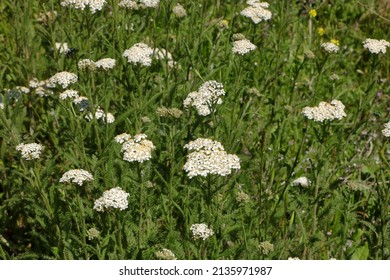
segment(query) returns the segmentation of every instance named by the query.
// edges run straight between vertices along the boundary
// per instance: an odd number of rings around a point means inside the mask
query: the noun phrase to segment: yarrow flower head
[[[87,232],[88,240],[92,240],[98,238],[100,236],[100,232],[95,228],[94,227],[87,230]]]
[[[134,10],[149,8],[157,8],[159,4],[160,0],[121,0],[123,1],[119,2],[118,6],[124,8]]]
[[[240,159],[235,155],[231,154],[227,154],[220,142],[209,139],[199,138],[194,141],[191,141],[183,147],[192,152],[188,155],[187,160],[183,168],[188,174],[189,178],[197,176],[201,176],[205,177],[209,174],[216,174],[221,176],[225,176],[231,174],[232,169],[240,170]]]
[[[211,114],[211,109],[214,104],[221,104],[222,102],[221,96],[226,95],[222,84],[212,80],[213,81],[208,81],[204,82],[197,92],[191,92],[183,102],[184,107],[194,106],[197,111],[199,115],[204,116]]]
[[[29,86],[32,92],[34,92],[38,95],[42,97],[48,96],[53,94],[53,93],[52,89],[55,88],[55,84],[51,83],[49,80],[45,80],[41,81],[36,78],[32,78],[29,82]]]
[[[130,162],[138,162],[142,163],[143,162],[151,159],[151,154],[155,147],[151,141],[146,139],[148,137],[144,134],[138,134],[132,137],[128,134],[124,133],[116,136],[115,141],[122,144],[123,159]]]
[[[242,10],[240,14],[251,19],[256,25],[262,21],[267,21],[271,19],[272,17],[272,12],[268,10],[269,4],[266,2],[261,2],[258,0],[250,0],[246,2],[249,6],[243,10]]]
[[[386,48],[390,46],[390,43],[385,40],[379,40],[367,38],[363,43],[363,47],[367,49],[372,53],[374,54],[378,54],[382,52],[384,55],[386,52]]]
[[[100,120],[100,119],[103,120],[104,123],[110,124],[114,122],[115,121],[115,117],[110,113],[105,113],[102,109],[98,108],[97,108],[94,115],[91,113],[88,114],[84,117],[89,121],[93,119]]]
[[[274,250],[274,245],[268,241],[264,241],[260,243],[258,247],[260,250],[262,254],[267,255],[271,252],[275,251]]]
[[[171,250],[165,248],[161,250],[156,252],[155,255],[157,259],[164,260],[177,260],[176,256],[175,255]]]
[[[78,92],[79,91],[73,90],[68,89],[68,90],[63,91],[65,92],[60,93],[59,98],[62,100],[70,99],[73,100],[79,97]]]
[[[332,100],[330,103],[324,102],[320,102],[318,107],[307,107],[303,108],[302,113],[304,115],[309,119],[313,119],[313,120],[318,122],[322,122],[325,120],[332,120],[337,119],[339,120],[346,116],[346,114],[344,111],[345,106],[340,101],[336,100]]]
[[[108,70],[114,68],[116,64],[116,60],[111,58],[104,58],[95,62],[95,65],[96,67],[107,71]]]
[[[78,184],[80,186],[81,186],[85,183],[83,182],[89,182],[94,180],[92,174],[85,170],[81,169],[72,169],[74,170],[70,170],[64,173],[60,179],[59,182],[63,183],[70,182]]]
[[[31,143],[27,144],[22,143],[17,146],[16,145],[16,150],[21,152],[22,158],[27,159],[25,160],[39,159],[42,151],[43,151],[44,148],[43,145],[35,143]]]
[[[253,44],[247,39],[241,39],[243,40],[238,40],[233,42],[233,47],[232,49],[233,53],[241,55],[243,55],[255,50],[256,48],[257,47]]]
[[[382,130],[382,134],[386,137],[390,137],[390,121],[384,125],[384,129]]]
[[[299,186],[306,187],[310,186],[311,182],[308,178],[304,177],[300,177],[296,179],[292,182],[293,187],[294,186]]]
[[[67,88],[69,85],[77,82],[78,78],[76,74],[64,71],[56,74],[49,79],[49,82],[56,85],[57,84],[62,86],[62,88]]]
[[[209,228],[208,227],[207,225],[202,223],[203,224],[192,224],[190,228],[190,229],[192,232],[192,236],[194,240],[203,239],[201,240],[206,240],[206,239],[214,234],[213,230]]]
[[[114,208],[115,209],[124,210],[128,208],[128,198],[129,194],[124,191],[120,187],[116,187],[111,189],[104,192],[102,197],[101,197],[95,201],[93,209],[99,212],[104,212],[105,209],[110,209]]]
[[[70,6],[76,9],[84,10],[87,7],[89,7],[92,13],[102,10],[103,7],[106,2],[106,0],[63,0],[62,2],[61,0],[61,5],[65,7]]]
[[[130,141],[132,139],[131,135],[126,133],[122,133],[122,134],[116,136],[114,139],[117,143],[122,144],[125,142]]]
[[[123,57],[127,58],[128,62],[133,64],[135,65],[140,64],[143,66],[151,66],[152,61],[153,49],[148,46],[147,44],[143,43],[138,43],[136,44],[130,48],[124,51],[123,56]]]
[[[174,14],[177,18],[183,18],[187,16],[187,14],[185,8],[179,3],[177,3],[173,8],[173,10],[172,10]]]
[[[325,42],[327,43],[324,43],[320,46],[324,49],[323,50],[329,53],[337,53],[339,51],[339,47],[334,43],[330,42]]]

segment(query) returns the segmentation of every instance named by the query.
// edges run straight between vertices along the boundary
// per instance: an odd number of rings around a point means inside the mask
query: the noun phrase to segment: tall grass
[[[380,132],[389,120],[389,89],[390,67],[388,54],[373,55],[363,48],[362,41],[367,38],[389,39],[389,12],[384,1],[276,1],[269,1],[273,19],[256,25],[238,13],[246,7],[245,1],[180,1],[188,13],[182,20],[172,13],[176,0],[161,0],[159,7],[132,11],[118,7],[118,0],[108,0],[102,10],[94,13],[61,6],[59,1],[5,1],[0,2],[0,86],[4,108],[0,112],[0,259],[155,259],[158,251],[167,247],[180,259],[286,259],[293,256],[302,259],[390,259],[390,240],[389,141]],[[209,138],[221,142],[227,152],[239,155],[242,169],[227,176],[188,177],[183,168],[188,152],[183,145],[198,138]],[[78,82],[70,87],[88,98],[93,114],[98,106],[116,117],[114,123],[106,124],[98,120],[86,121],[87,110],[80,112],[78,106],[58,97],[63,90],[57,87],[52,95],[42,97],[34,93],[20,93],[18,86],[28,87],[30,79],[46,80],[62,70],[78,74]],[[183,100],[208,79],[223,83],[226,94],[210,116],[199,116],[195,110],[183,107]],[[145,133],[156,147],[150,160],[141,163],[123,161],[120,144],[113,140],[120,133]],[[124,51],[139,42],[168,50],[178,64],[170,68],[168,60],[154,60],[150,67],[134,66],[121,56]],[[341,100],[345,106],[346,118],[320,124],[301,115],[302,108],[334,99]],[[93,210],[94,202],[104,191],[119,185],[130,195],[128,208],[123,211],[113,209],[101,213]],[[58,182],[64,172],[77,168],[90,171],[95,180],[82,186]],[[98,60],[107,57],[116,59],[116,65],[111,71],[81,71],[77,65],[80,59]],[[42,143],[46,147],[40,159],[27,161],[14,149],[19,143]],[[256,50],[243,56],[232,53],[232,35],[240,32],[256,46]],[[206,240],[193,240],[190,228],[194,223],[206,223],[215,233]],[[339,39],[341,49],[336,55],[323,52],[321,43]],[[162,116],[157,110],[162,107],[178,108],[184,112],[180,117]],[[66,55],[55,49],[55,42],[67,42],[72,51]],[[303,175],[312,182],[309,187],[293,186],[293,181]],[[87,238],[91,227],[99,231],[97,238]],[[274,245],[271,250],[262,250],[266,241]],[[310,18],[309,9],[316,9],[317,17]],[[321,27],[326,31],[322,36],[316,31]],[[309,59],[308,50],[315,55]]]

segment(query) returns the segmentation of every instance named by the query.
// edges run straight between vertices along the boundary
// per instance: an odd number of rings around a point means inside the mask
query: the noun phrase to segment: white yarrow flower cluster
[[[183,18],[187,16],[187,13],[184,7],[179,3],[177,3],[173,8],[172,10],[174,15],[178,18]]]
[[[128,9],[137,10],[141,8],[143,9],[148,8],[157,8],[159,4],[160,0],[123,0],[117,5],[120,7]]]
[[[29,85],[30,89],[36,93],[38,95],[42,97],[48,96],[53,94],[53,92],[51,89],[55,88],[55,84],[51,83],[49,80],[45,80],[41,81],[36,78],[34,78],[29,81]]]
[[[95,62],[96,67],[104,70],[108,70],[114,68],[116,64],[116,60],[111,58],[104,58]]]
[[[200,239],[205,240],[214,234],[213,230],[209,228],[208,227],[206,224],[192,224],[190,228],[190,229],[192,232],[192,236],[194,240]]]
[[[386,137],[390,137],[390,122],[389,122],[384,125],[384,129],[382,130],[382,134]]]
[[[183,147],[192,152],[187,156],[187,160],[182,169],[188,173],[189,178],[197,176],[201,176],[205,177],[209,174],[214,174],[224,176],[231,174],[233,169],[240,170],[240,159],[235,155],[231,154],[227,154],[220,142],[209,139],[199,138],[194,141],[191,141]]]
[[[257,0],[250,0],[246,2],[249,6],[242,10],[240,14],[251,19],[256,25],[262,21],[267,21],[271,19],[272,17],[272,12],[268,10],[269,4],[266,2],[261,2]]]
[[[89,59],[83,59],[78,62],[78,68],[83,71],[85,70],[94,71],[97,69],[101,69],[106,71],[111,69],[115,67],[116,63],[116,60],[111,58],[104,58],[94,62],[93,60]]]
[[[115,117],[110,113],[105,113],[101,108],[97,108],[94,115],[91,113],[88,114],[84,117],[89,121],[91,121],[92,119],[101,120],[99,119],[103,120],[104,123],[110,124],[114,122],[115,121]]]
[[[42,151],[43,151],[44,148],[43,145],[35,143],[31,143],[27,144],[22,143],[17,146],[16,145],[16,150],[21,152],[22,158],[27,159],[25,160],[39,159]]]
[[[92,13],[102,10],[103,7],[106,2],[106,0],[63,0],[62,2],[61,0],[61,5],[65,7],[70,6],[76,9],[84,10],[87,7],[89,7]]]
[[[117,143],[122,144],[125,142],[130,141],[132,139],[131,135],[126,133],[122,133],[122,134],[116,136],[114,139]]]
[[[116,187],[111,189],[104,192],[102,197],[101,197],[95,201],[93,209],[99,212],[104,212],[105,209],[110,209],[114,208],[115,209],[124,210],[128,208],[128,199],[129,193],[124,192],[121,187]]]
[[[78,92],[79,91],[69,89],[67,90],[63,91],[65,92],[60,93],[59,97],[62,101],[63,100],[69,99],[74,100],[79,97]]]
[[[233,47],[232,49],[233,53],[241,55],[244,55],[256,49],[256,46],[253,44],[247,39],[242,39],[233,42]]]
[[[323,122],[324,120],[328,120],[333,121],[331,120],[337,119],[339,120],[346,116],[346,114],[344,111],[345,106],[340,101],[336,100],[332,100],[330,103],[326,102],[320,102],[318,107],[307,107],[303,108],[302,113],[304,115],[309,119],[313,119],[315,121],[319,122]]]
[[[199,115],[204,116],[211,114],[211,109],[214,104],[222,104],[222,99],[219,97],[225,95],[225,92],[222,84],[213,80],[211,81],[207,81],[202,84],[198,91],[195,92],[191,92],[183,102],[184,107],[194,106],[197,111]]]
[[[382,52],[384,55],[386,52],[386,48],[390,46],[390,43],[385,40],[381,39],[381,40],[372,39],[368,38],[363,43],[363,47],[367,49],[372,53],[374,54],[378,54]]]
[[[147,44],[143,43],[138,43],[136,44],[130,48],[124,51],[123,56],[123,57],[127,58],[128,62],[133,64],[135,65],[140,64],[143,66],[151,66],[152,61],[153,49],[148,46]]]
[[[77,82],[78,78],[76,74],[64,71],[56,74],[49,79],[49,82],[52,84],[57,85],[57,84],[62,86],[62,88],[67,88],[69,85]]]
[[[320,46],[324,49],[323,50],[329,53],[337,53],[339,51],[339,47],[335,44],[331,42],[327,42],[325,43],[324,43]]]
[[[70,170],[64,173],[60,179],[59,182],[64,183],[68,183],[70,182],[78,184],[80,186],[82,186],[84,182],[94,181],[92,174],[85,170],[81,169],[72,169],[74,170]]]
[[[126,133],[115,136],[115,141],[123,145],[122,146],[121,150],[123,153],[123,159],[130,162],[138,162],[142,163],[143,162],[151,159],[151,154],[155,147],[151,141],[146,139],[148,135],[142,134],[138,134],[133,137]]]
[[[310,186],[311,182],[307,177],[300,177],[296,179],[292,182],[293,187],[294,186],[299,186],[306,187]]]
[[[177,260],[176,256],[175,255],[171,250],[165,248],[161,250],[156,252],[155,254],[156,258],[160,259],[161,260]]]

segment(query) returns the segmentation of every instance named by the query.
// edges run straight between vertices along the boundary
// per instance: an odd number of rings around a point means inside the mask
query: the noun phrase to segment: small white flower
[[[122,134],[116,136],[114,139],[117,143],[122,144],[125,142],[129,141],[130,139],[131,141],[131,135],[126,133],[122,133]]]
[[[381,39],[383,40],[369,39],[371,38],[367,39],[363,42],[363,47],[367,49],[372,53],[374,54],[378,54],[382,52],[384,55],[386,52],[386,48],[390,46],[390,43],[385,40]]]
[[[26,144],[22,143],[17,146],[16,145],[16,150],[21,152],[22,158],[27,159],[25,160],[39,159],[42,151],[43,151],[44,147],[40,144],[34,143]]]
[[[231,174],[233,169],[240,170],[240,159],[235,155],[231,154],[227,154],[220,142],[209,139],[199,138],[194,141],[191,141],[183,147],[186,148],[190,151],[193,151],[187,156],[187,160],[182,169],[188,173],[188,177],[191,178],[197,176],[201,176],[205,177],[209,174],[214,174],[224,176]]]
[[[337,119],[339,120],[346,116],[346,114],[344,111],[345,106],[339,101],[337,100],[332,100],[331,103],[324,102],[320,102],[318,107],[307,107],[303,108],[302,113],[304,115],[309,119],[313,119],[313,120],[318,122],[322,122],[325,120],[333,120]]]
[[[272,12],[268,10],[269,4],[266,2],[255,1],[251,0],[253,1],[247,1],[248,7],[243,10],[242,10],[240,14],[251,19],[255,25],[263,21],[267,21],[271,19],[272,17]]]
[[[74,170],[70,170],[64,173],[60,179],[59,182],[63,183],[66,182],[72,182],[82,186],[84,182],[94,181],[92,174],[85,170],[81,169],[72,169]]]
[[[109,209],[113,208],[115,209],[124,210],[128,208],[128,198],[129,194],[124,191],[119,187],[116,187],[111,189],[104,192],[102,197],[101,197],[95,201],[93,209],[99,212],[104,212],[105,209]]]
[[[87,7],[89,7],[91,11],[92,14],[98,11],[102,10],[103,7],[106,2],[106,0],[62,0],[61,3],[62,6],[67,7],[65,6],[70,6],[76,9],[84,10]]]
[[[115,59],[109,58],[104,58],[95,62],[96,67],[99,68],[104,69],[102,70],[107,70],[111,69],[115,67],[116,63]]]
[[[175,255],[171,250],[165,248],[155,253],[156,258],[163,260],[177,260],[176,256]]]
[[[151,141],[146,139],[148,137],[144,134],[137,134],[133,138],[126,141],[122,144],[123,159],[130,162],[134,162],[136,161],[141,163],[151,159],[151,154],[155,147]],[[121,141],[126,139],[128,137],[122,133],[122,137],[117,136],[116,141]]]
[[[183,102],[184,107],[194,106],[197,111],[199,115],[204,116],[211,114],[212,108],[215,104],[221,104],[222,102],[221,96],[226,95],[222,84],[213,80],[211,81],[207,81],[203,83],[197,92],[191,92]]]
[[[133,64],[135,65],[140,64],[143,66],[151,66],[152,61],[153,49],[148,46],[147,44],[142,43],[138,43],[131,47],[131,48],[124,51],[123,56],[123,57],[127,58],[128,62]]]
[[[256,46],[246,39],[241,39],[243,40],[238,40],[233,42],[233,47],[232,49],[233,53],[237,54],[242,55],[246,54],[256,49]]]
[[[325,42],[327,43],[323,43],[321,46],[324,50],[325,51],[329,53],[337,53],[339,51],[339,47],[335,44],[330,42]]]
[[[384,129],[382,130],[382,134],[386,137],[390,137],[390,121],[384,125]]]
[[[195,240],[199,239],[206,240],[206,239],[214,234],[213,230],[208,228],[209,227],[205,224],[195,224],[191,225],[190,229],[192,232],[193,239]]]
[[[66,90],[59,95],[59,98],[62,100],[69,99],[73,100],[79,97],[78,92],[79,91],[73,90],[67,89],[69,90]]]
[[[185,8],[179,3],[177,3],[174,7],[172,11],[173,11],[174,15],[178,18],[183,18],[187,16],[187,14]]]
[[[76,74],[64,71],[56,74],[49,79],[49,82],[53,84],[58,84],[62,86],[63,88],[67,88],[70,84],[76,83],[78,79]]]

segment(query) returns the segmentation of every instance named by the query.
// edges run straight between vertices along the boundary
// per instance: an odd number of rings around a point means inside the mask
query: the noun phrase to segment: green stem
[[[139,183],[139,212],[140,218],[139,216],[138,235],[138,251],[140,251],[142,246],[142,234],[143,216],[143,195],[142,180],[141,167],[141,163],[137,163],[137,171]]]

